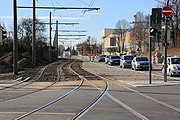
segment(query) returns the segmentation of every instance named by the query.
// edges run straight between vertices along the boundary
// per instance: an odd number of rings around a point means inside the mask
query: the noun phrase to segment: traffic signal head
[[[157,29],[155,28],[150,28],[150,36],[155,36],[157,32]]]
[[[3,29],[2,32],[2,39],[8,38],[7,37],[7,31]]]

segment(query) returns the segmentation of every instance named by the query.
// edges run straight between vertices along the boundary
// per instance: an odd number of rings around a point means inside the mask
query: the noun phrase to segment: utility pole
[[[14,33],[13,48],[13,72],[14,74],[18,74],[18,69],[17,65],[18,57],[18,46],[17,42],[18,44],[17,39],[17,7],[16,9],[17,5],[17,1],[15,0],[13,0],[13,4],[14,10],[13,9],[14,19]]]
[[[36,43],[35,45],[36,37],[36,33],[35,28],[36,18],[35,5],[36,7],[35,0],[33,0],[33,29],[32,34],[33,32],[32,39],[32,63],[35,68],[36,64],[36,45],[35,47]]]
[[[58,59],[58,20],[56,20],[56,47],[57,51],[56,52],[56,56]]]
[[[14,31],[15,34],[17,33],[17,10],[15,9],[20,8],[25,8],[29,9],[29,8],[33,9],[33,30],[32,34],[33,32],[32,39],[32,60],[33,66],[36,66],[36,48],[35,44],[36,34],[35,28],[36,16],[36,9],[53,9],[51,10],[60,9],[58,10],[62,9],[66,10],[68,9],[75,10],[73,9],[80,10],[84,9],[87,10],[98,10],[101,8],[86,8],[78,7],[80,8],[76,7],[36,7],[36,5],[35,0],[33,0],[33,4],[32,8],[31,6],[17,6],[16,4],[16,0],[14,0],[14,24],[15,22],[14,27],[15,30],[16,28],[16,31]],[[18,61],[14,60],[18,58],[16,56],[15,54],[17,54],[17,51],[14,51],[14,54],[15,58],[13,61],[14,61],[14,65],[15,65],[14,69],[18,69],[16,67],[17,62]],[[16,37],[13,37],[17,39],[17,35],[14,35]],[[15,44],[15,41],[14,42]],[[14,48],[15,50],[15,47]]]

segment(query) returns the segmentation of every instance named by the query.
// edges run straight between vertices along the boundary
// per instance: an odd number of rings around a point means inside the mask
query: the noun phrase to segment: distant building
[[[82,56],[86,55],[90,55],[91,53],[91,51],[90,44],[86,42],[85,42],[81,44],[77,44],[76,46],[77,52],[78,50],[78,55],[82,55]]]
[[[122,38],[122,36],[118,33],[118,29],[104,29],[100,31],[100,36],[101,36],[103,40],[102,44],[102,48],[103,54],[108,55],[117,55],[122,52],[125,52],[133,48],[133,46],[131,45],[130,32],[131,31],[124,30],[127,31],[127,32],[122,33],[124,38]],[[122,40],[120,39],[124,39],[125,40],[124,45],[123,47]],[[123,49],[121,48],[124,47]],[[122,51],[123,50],[125,51]]]

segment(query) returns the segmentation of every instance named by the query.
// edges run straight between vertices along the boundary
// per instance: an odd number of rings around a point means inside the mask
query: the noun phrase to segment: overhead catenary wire
[[[84,10],[82,11],[83,13],[77,21],[78,23],[80,20],[84,15],[87,11],[90,11],[88,10]],[[92,7],[93,3],[94,5],[95,0],[91,0],[91,1],[88,5],[87,3],[88,7]],[[81,0],[77,0],[79,1]]]

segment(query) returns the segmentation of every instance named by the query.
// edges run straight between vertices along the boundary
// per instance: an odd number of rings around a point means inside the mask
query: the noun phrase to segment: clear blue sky
[[[89,31],[85,34],[88,36],[95,37],[99,41],[101,41],[100,36],[100,30],[104,29],[105,28],[115,28],[116,24],[117,21],[121,19],[125,19],[130,22],[133,21],[134,17],[133,16],[139,11],[143,12],[145,14],[151,14],[151,8],[156,7],[157,3],[155,0],[37,0],[36,3],[37,6],[49,6],[70,7],[98,7],[101,9],[98,11],[94,11],[86,12],[83,16],[82,11],[82,10],[38,10],[36,11],[37,15],[37,17],[41,17],[44,22],[49,22],[48,17],[49,19],[49,13],[50,11],[53,13],[54,23],[56,19],[57,16],[59,18],[59,22],[78,22],[79,24],[80,25],[69,26],[65,25],[59,26],[59,28],[64,30],[68,29],[79,30],[85,30]],[[0,21],[1,23],[5,23],[7,29],[14,26],[13,25],[12,17],[13,9],[13,5],[12,0],[1,0],[0,9]],[[23,17],[31,17],[32,15],[32,10],[30,9],[18,9],[18,15],[20,18]],[[18,5],[21,6],[32,6],[32,1],[34,0],[17,0]],[[49,29],[48,25],[47,27],[47,31]],[[82,34],[84,33],[80,33],[78,34]]]

